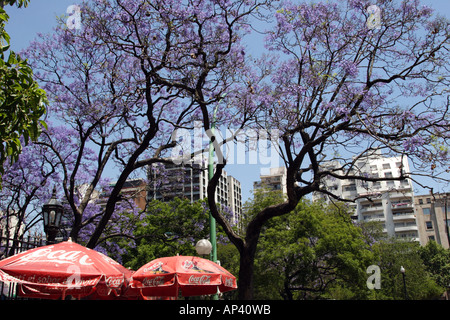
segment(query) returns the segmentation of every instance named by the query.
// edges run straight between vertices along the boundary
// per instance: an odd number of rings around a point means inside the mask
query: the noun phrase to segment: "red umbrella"
[[[212,261],[197,257],[189,256],[175,256],[156,259],[148,263],[143,266],[133,274],[131,282],[131,287],[140,290],[142,296],[165,296],[178,297],[179,291],[184,296],[190,296],[214,294],[218,292],[226,292],[237,288],[236,279],[232,274],[222,267]]]
[[[19,284],[19,295],[30,297],[53,299],[64,299],[68,294],[78,298],[89,296],[94,294],[101,297],[112,295],[118,296],[131,275],[130,271],[112,259],[98,252],[75,243],[69,240],[69,241],[37,248],[20,253],[0,261],[0,280],[7,283],[11,282]]]

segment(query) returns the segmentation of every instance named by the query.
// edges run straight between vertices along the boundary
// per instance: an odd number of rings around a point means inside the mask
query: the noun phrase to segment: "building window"
[[[430,204],[431,202],[431,198],[426,198],[426,203]]]
[[[393,177],[392,172],[386,172],[385,175],[385,177],[390,178],[392,178]]]
[[[389,163],[384,163],[383,165],[383,169],[390,169],[391,167]]]
[[[426,221],[426,229],[429,230],[433,229],[432,222],[433,221]]]
[[[423,199],[419,199],[419,204],[423,204]]]
[[[428,236],[428,239],[434,241],[435,241],[435,236]]]
[[[356,185],[354,184],[350,184],[352,185],[344,186],[344,191],[356,191]]]
[[[379,182],[373,182],[373,188],[376,189],[380,189],[381,187],[381,183]]]
[[[423,214],[425,215],[429,215],[430,213],[430,208],[423,208]]]

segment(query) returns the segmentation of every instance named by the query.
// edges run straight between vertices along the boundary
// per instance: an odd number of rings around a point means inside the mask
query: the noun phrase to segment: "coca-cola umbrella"
[[[110,295],[119,296],[122,290],[128,283],[131,272],[117,262],[99,252],[73,242],[69,239],[68,241],[36,248],[15,255],[0,261],[0,281],[7,283],[18,283],[18,295],[30,297],[49,299],[63,299],[69,295],[80,298],[94,295],[98,297],[106,297]]]
[[[156,259],[144,265],[133,274],[131,280],[131,288],[138,289],[143,297],[157,296],[164,297],[178,297],[179,292],[183,296],[193,296],[215,294],[218,292],[224,292],[237,289],[236,278],[229,272],[219,265],[209,260],[192,256],[175,256],[171,257],[165,257]]]

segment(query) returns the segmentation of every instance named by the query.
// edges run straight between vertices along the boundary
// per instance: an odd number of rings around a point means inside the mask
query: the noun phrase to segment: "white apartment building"
[[[355,200],[351,205],[354,209],[354,214],[353,218],[359,221],[379,221],[383,223],[384,227],[384,233],[391,237],[397,237],[419,241],[419,231],[415,214],[414,205],[414,198],[412,182],[408,179],[400,181],[398,180],[370,182],[353,179],[340,180],[330,176],[322,181],[326,189],[342,199]],[[356,165],[353,171],[354,175],[359,176],[366,175],[373,178],[394,178],[400,176],[400,167],[405,173],[409,173],[409,165],[407,157],[393,157],[387,158],[382,156],[381,151],[356,161]],[[322,194],[314,193],[313,200],[323,199],[326,201],[330,201],[329,197]],[[341,166],[336,162],[330,162],[325,166],[329,168],[338,168]]]
[[[242,213],[242,196],[241,185],[240,181],[235,178],[232,176],[227,176],[228,184],[228,205],[232,208],[233,216],[234,223],[236,224],[241,221]]]
[[[260,181],[255,181],[253,184],[253,190],[262,189],[266,191],[282,191],[283,194],[287,195],[287,187],[286,182],[287,172],[286,167],[280,167],[276,168],[270,168],[269,174],[264,175],[260,175]]]

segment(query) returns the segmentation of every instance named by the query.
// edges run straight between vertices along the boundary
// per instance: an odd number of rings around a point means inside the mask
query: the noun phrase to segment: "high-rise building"
[[[193,202],[205,198],[207,182],[204,176],[204,168],[198,164],[193,164],[192,166],[188,166],[169,164],[154,164],[148,168],[148,191],[147,196],[148,200],[154,200],[169,201],[176,197],[189,199]]]
[[[233,213],[233,223],[237,224],[237,223],[241,221],[242,213],[242,196],[241,185],[240,181],[235,178],[231,176],[227,176],[228,184],[228,203]]]
[[[176,197],[189,199],[192,202],[207,198],[207,188],[209,183],[207,164],[202,162],[198,163],[194,163],[191,165],[159,164],[155,164],[149,167],[148,172],[148,190],[147,197],[149,201],[155,199],[155,200],[168,201]],[[231,222],[237,223],[240,218],[242,210],[240,182],[232,176],[228,176],[226,171],[223,170],[218,182],[215,195],[216,197],[215,202],[229,208],[233,216]]]
[[[378,221],[384,224],[384,233],[392,237],[397,237],[419,241],[419,231],[414,210],[414,197],[411,179],[378,181],[372,182],[355,179],[337,179],[330,176],[321,181],[322,185],[328,191],[342,199],[351,200],[356,200],[349,205],[354,209],[354,213],[353,218],[359,221]],[[400,168],[405,173],[409,173],[409,165],[407,157],[383,157],[380,151],[373,154],[356,160],[354,168],[350,170],[349,175],[364,176],[375,178],[391,178],[400,177]],[[328,195],[317,193],[313,193],[313,200],[323,199],[327,202],[331,201]],[[330,169],[341,168],[341,165],[337,162],[331,162],[323,166]],[[335,173],[343,175],[343,172],[339,170]]]
[[[253,183],[253,189],[256,190],[261,189],[265,191],[280,191],[284,194],[287,194],[287,190],[286,181],[287,172],[286,167],[281,167],[277,168],[270,168],[270,172],[268,174],[260,175],[260,180]]]
[[[419,195],[415,197],[415,203],[416,215],[419,229],[420,241],[422,245],[426,245],[427,241],[434,240],[445,248],[449,248],[449,243],[450,241],[448,232],[449,230],[449,222],[448,217],[450,214],[450,193],[440,193],[434,194]]]

